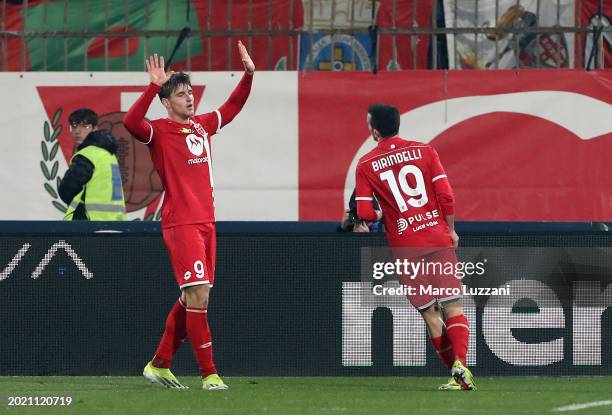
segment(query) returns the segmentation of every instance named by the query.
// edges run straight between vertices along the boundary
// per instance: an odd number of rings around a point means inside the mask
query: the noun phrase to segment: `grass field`
[[[72,413],[85,414],[269,414],[361,414],[376,415],[399,414],[411,415],[416,414],[540,414],[549,413],[612,414],[612,405],[559,412],[553,410],[566,405],[612,400],[612,378],[479,378],[477,392],[437,392],[436,387],[444,380],[439,378],[398,378],[376,377],[326,378],[225,378],[231,389],[223,392],[202,391],[197,378],[181,378],[192,389],[184,391],[163,389],[147,383],[141,377],[0,377],[1,412],[60,414]],[[42,408],[8,407],[7,396],[73,396],[74,402],[70,407]]]

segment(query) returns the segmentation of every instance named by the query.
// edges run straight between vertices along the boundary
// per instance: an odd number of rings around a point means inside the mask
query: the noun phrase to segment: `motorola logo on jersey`
[[[202,154],[204,150],[204,146],[203,139],[200,137],[194,134],[190,134],[186,136],[186,142],[188,147],[190,151],[193,155],[198,156],[202,155]]]
[[[187,163],[189,165],[197,164],[201,163],[205,163],[209,161],[209,158],[207,157],[199,157],[197,158],[193,158],[188,160]]]

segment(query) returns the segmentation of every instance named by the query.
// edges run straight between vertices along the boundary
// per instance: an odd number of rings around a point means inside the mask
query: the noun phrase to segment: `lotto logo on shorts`
[[[192,275],[190,271],[186,271],[188,272],[185,272],[184,277],[185,280],[189,280],[190,279]]]

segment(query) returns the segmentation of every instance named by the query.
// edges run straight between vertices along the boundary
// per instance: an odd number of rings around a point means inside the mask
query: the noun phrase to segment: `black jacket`
[[[358,222],[362,220],[357,216],[356,190],[354,189],[350,197],[348,206],[349,210],[348,220],[344,224],[344,220],[337,228],[337,232],[352,232],[357,221]],[[372,205],[375,210],[380,210],[380,206],[378,200],[374,197],[372,200]]]
[[[86,184],[91,178],[94,171],[94,164],[84,156],[78,155],[73,158],[69,168],[63,178],[58,189],[60,198],[68,205],[73,200],[75,196],[81,192]],[[108,130],[98,130],[90,132],[85,140],[77,147],[77,151],[89,146],[96,146],[107,150],[112,154],[116,154],[118,146],[115,140]],[[73,216],[73,220],[87,220],[85,206],[82,202],[76,209]]]

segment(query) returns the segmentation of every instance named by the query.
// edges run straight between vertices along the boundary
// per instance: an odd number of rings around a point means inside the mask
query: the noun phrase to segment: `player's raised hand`
[[[175,71],[170,71],[166,73],[164,69],[164,56],[157,57],[159,55],[155,54],[147,59],[149,60],[145,60],[146,65],[149,76],[151,82],[161,87],[172,75]]]
[[[255,70],[255,66],[245,47],[241,41],[238,41],[238,48],[240,56],[241,59],[246,72],[250,74],[253,74]]]

